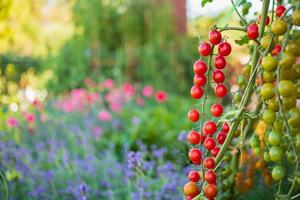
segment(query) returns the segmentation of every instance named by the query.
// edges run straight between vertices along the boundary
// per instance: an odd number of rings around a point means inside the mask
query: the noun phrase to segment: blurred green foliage
[[[197,56],[196,52],[198,41],[179,34],[176,28],[176,24],[173,19],[173,10],[170,4],[164,2],[140,0],[141,1],[102,1],[96,0],[84,1],[76,0],[73,9],[73,18],[75,25],[75,35],[56,53],[52,53],[44,66],[50,66],[54,72],[54,76],[49,85],[52,91],[58,92],[77,87],[82,86],[84,78],[88,77],[94,80],[102,80],[106,77],[112,77],[120,82],[124,81],[152,83],[155,86],[175,92],[183,92],[190,85],[192,64]]]

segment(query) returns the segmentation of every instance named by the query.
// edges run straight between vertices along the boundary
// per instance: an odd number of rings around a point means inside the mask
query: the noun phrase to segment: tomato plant
[[[261,174],[262,182],[268,187],[276,187],[278,191],[274,193],[274,199],[299,199],[300,177],[300,109],[296,105],[296,100],[300,98],[300,66],[297,61],[300,54],[300,1],[262,0],[261,11],[253,16],[247,16],[252,4],[248,1],[242,1],[237,5],[232,2],[235,11],[240,20],[240,27],[227,25],[223,27],[214,26],[208,34],[208,41],[201,41],[198,51],[201,57],[194,65],[194,85],[191,92],[193,98],[202,99],[196,116],[192,113],[188,115],[191,120],[198,125],[188,134],[188,139],[192,147],[189,153],[189,159],[197,166],[196,175],[189,173],[190,181],[196,180],[196,185],[189,183],[183,188],[188,199],[236,199],[240,192],[247,192],[254,186],[257,179],[254,175],[257,169]],[[230,95],[230,85],[227,85],[226,74],[227,57],[235,53],[235,46],[228,42],[228,38],[223,36],[223,33],[229,30],[243,33],[242,40],[235,40],[237,44],[248,47],[250,55],[248,60],[243,67],[241,75],[237,79],[238,90]],[[204,109],[207,104],[211,94],[214,98],[208,114]],[[223,107],[223,97],[232,99],[232,104]],[[209,1],[202,0],[203,5]],[[208,90],[214,90],[213,95]]]

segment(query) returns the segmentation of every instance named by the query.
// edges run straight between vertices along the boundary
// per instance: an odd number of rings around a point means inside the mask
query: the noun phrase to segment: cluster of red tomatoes
[[[193,147],[190,150],[188,156],[190,160],[194,165],[198,166],[202,164],[203,170],[190,171],[188,176],[190,181],[184,187],[184,192],[188,199],[191,199],[200,194],[200,187],[203,187],[204,195],[210,200],[214,199],[217,195],[218,191],[217,186],[217,177],[214,169],[216,166],[215,159],[220,149],[217,145],[222,145],[225,141],[228,132],[230,128],[227,122],[223,124],[219,133],[215,135],[218,129],[217,123],[212,120],[209,120],[204,123],[201,123],[200,130],[192,130],[188,135],[188,140]],[[205,92],[203,88],[207,89],[210,84],[214,86],[215,95],[220,98],[226,97],[227,92],[227,88],[223,83],[225,79],[225,75],[222,69],[226,68],[226,61],[225,57],[231,53],[231,45],[227,42],[222,40],[221,32],[217,30],[212,30],[209,34],[209,42],[202,42],[199,46],[198,50],[201,57],[209,57],[210,61],[213,57],[213,50],[215,45],[218,45],[218,54],[214,58],[214,71],[210,65],[211,62],[207,65],[205,61],[201,60],[196,61],[193,67],[195,75],[194,76],[194,85],[191,89],[191,96],[195,99],[201,99]],[[216,118],[220,117],[223,113],[223,105],[216,103],[210,106],[211,115]],[[189,120],[193,122],[198,122],[201,116],[198,109],[193,108],[188,113]],[[202,183],[196,184],[202,179],[203,179]],[[214,82],[209,82],[211,77]],[[204,108],[202,108],[203,112],[204,112]],[[203,157],[205,154],[206,158]]]

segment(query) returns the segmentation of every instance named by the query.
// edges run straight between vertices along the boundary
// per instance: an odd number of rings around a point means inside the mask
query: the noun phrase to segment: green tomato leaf
[[[235,43],[241,46],[248,43],[249,41],[249,40],[247,36],[248,35],[246,35],[242,36],[239,40],[235,40]]]
[[[204,7],[206,3],[210,3],[214,1],[212,0],[202,0],[201,5],[203,7]]]

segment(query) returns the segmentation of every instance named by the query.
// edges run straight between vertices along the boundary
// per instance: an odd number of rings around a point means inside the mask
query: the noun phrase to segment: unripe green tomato
[[[280,66],[284,69],[291,68],[295,62],[296,61],[296,57],[291,53],[289,52],[285,52],[282,56],[279,62]]]
[[[264,152],[264,156],[263,154],[264,161],[268,162],[272,161],[270,159],[269,153],[268,152]]]
[[[267,101],[268,109],[270,109],[274,111],[275,112],[277,112],[279,110],[279,106],[277,102],[276,98],[273,98]]]
[[[295,90],[295,86],[291,81],[287,80],[281,80],[278,84],[278,91],[280,95],[284,97],[288,97],[292,95]]]
[[[261,95],[264,99],[269,100],[267,99],[272,99],[275,95],[274,91],[274,87],[272,83],[266,83],[262,85],[261,90]]]
[[[263,78],[264,82],[269,83],[273,83],[271,82],[275,81],[275,74],[272,72],[264,71],[263,74]]]
[[[294,152],[292,151],[288,151],[287,154],[287,158],[290,163],[291,163],[295,162],[296,158],[296,156]]]
[[[280,36],[278,35],[282,35],[286,33],[287,29],[287,24],[284,20],[280,19],[279,19],[274,22],[273,23],[271,27],[271,29],[274,34]]]
[[[242,98],[242,96],[240,92],[236,92],[233,96],[233,99],[234,103],[240,103],[240,102]]]
[[[298,9],[294,11],[292,15],[292,23],[295,25],[300,26],[300,10]]]
[[[283,123],[285,123],[281,120],[283,119],[276,119],[274,123],[274,127],[275,131],[282,132],[283,128]]]
[[[273,124],[276,118],[275,112],[274,111],[270,109],[267,109],[263,111],[263,115],[262,118],[265,123],[271,125],[269,124]]]
[[[300,64],[294,64],[292,68],[294,69],[295,75],[295,79],[300,79]]]
[[[288,124],[291,126],[295,127],[299,127],[300,125],[300,109],[298,108],[294,108],[290,110],[289,113]]]
[[[250,144],[252,148],[259,147],[260,146],[260,142],[258,138],[256,137],[258,136],[253,135],[250,139]]]
[[[261,153],[261,148],[259,147],[255,147],[253,150],[256,155],[260,155]]]
[[[245,65],[243,68],[242,72],[243,76],[247,78],[248,79],[250,77],[251,67],[250,65]]]
[[[282,149],[280,147],[276,146],[272,146],[269,151],[270,160],[274,162],[278,162],[282,160],[284,154]]]
[[[296,105],[296,99],[295,95],[291,95],[293,96],[283,98],[283,99],[282,101],[284,110],[289,110],[295,107]]]
[[[262,49],[267,49],[269,46],[270,44],[270,46],[269,50],[273,50],[275,46],[275,41],[273,40],[271,35],[270,34],[266,34],[268,35],[263,36],[260,42],[262,47],[264,48]]]
[[[300,40],[292,40],[294,41],[289,41],[289,42],[286,48],[286,51],[291,53],[295,56],[300,56]]]
[[[274,146],[278,146],[281,142],[281,134],[275,131],[271,131],[268,136],[268,141],[270,145]]]
[[[298,152],[299,154],[300,148],[300,134],[299,132],[296,136],[296,149]]]
[[[291,67],[286,69],[281,68],[281,80],[295,80],[297,75],[295,69],[294,69]]]
[[[262,66],[265,71],[272,72],[277,68],[278,63],[278,59],[274,57],[270,56],[267,56],[263,58],[262,61]]]
[[[280,165],[276,166],[275,166],[272,171],[272,177],[275,181],[279,181],[283,179],[285,176],[285,169]]]

